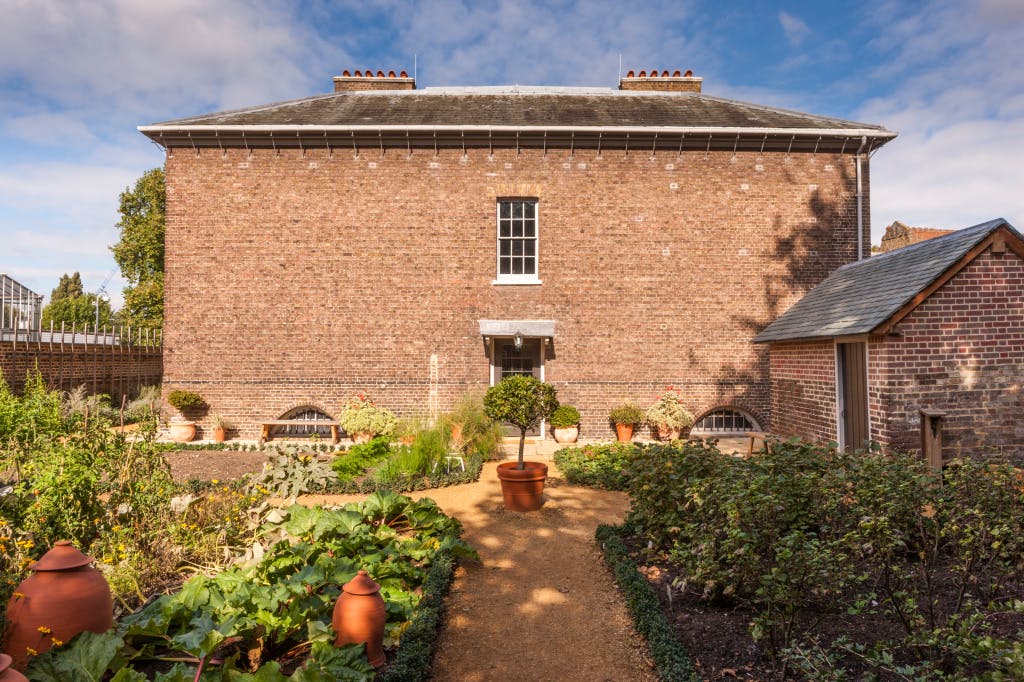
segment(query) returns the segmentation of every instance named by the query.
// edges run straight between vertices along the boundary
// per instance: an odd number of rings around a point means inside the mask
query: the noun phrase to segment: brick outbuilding
[[[1024,465],[1024,284],[1024,239],[1006,220],[997,219],[841,267],[754,339],[770,346],[772,430],[776,433],[858,447],[870,439],[884,448],[915,451],[921,446],[922,414],[942,414],[942,450],[944,457],[1000,455]]]
[[[581,408],[584,436],[608,435],[607,411],[625,398],[647,405],[670,385],[682,388],[685,403],[710,429],[766,428],[771,419],[767,349],[751,343],[755,334],[837,268],[869,253],[869,156],[896,135],[885,128],[708,96],[699,77],[664,73],[626,75],[617,91],[608,88],[496,87],[416,89],[412,78],[357,73],[338,77],[332,94],[143,126],[139,130],[166,149],[165,388],[194,388],[245,437],[255,437],[259,422],[309,409],[333,416],[347,396],[362,391],[403,415],[443,412],[465,391],[484,388],[508,373],[532,372],[557,386],[560,399]]]

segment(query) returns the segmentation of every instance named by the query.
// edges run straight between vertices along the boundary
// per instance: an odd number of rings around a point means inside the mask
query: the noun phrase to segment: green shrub
[[[316,458],[315,454],[300,448],[287,447],[278,449],[270,455],[261,472],[251,478],[250,489],[262,494],[268,494],[288,498],[292,498],[304,493],[325,491],[336,478],[330,466]]]
[[[520,436],[518,452],[518,468],[524,468],[524,450],[526,433],[550,415],[558,406],[557,393],[554,387],[532,376],[513,375],[506,377],[487,391],[484,398],[484,409],[487,416],[496,421],[509,423],[520,429]]]
[[[176,389],[168,393],[167,402],[181,413],[191,409],[197,409],[203,407],[205,403],[201,395],[195,391]]]
[[[553,428],[566,428],[576,426],[580,423],[580,415],[578,409],[572,405],[562,404],[552,412],[549,422]]]
[[[628,485],[628,477],[625,471],[627,465],[640,450],[641,446],[629,443],[610,443],[607,444],[565,448],[555,451],[554,460],[556,465],[570,483],[612,490],[626,490]]]
[[[660,397],[648,410],[646,414],[646,421],[653,426],[658,427],[676,429],[682,429],[690,427],[693,423],[694,419],[693,415],[683,406],[678,390],[670,386],[665,394]]]
[[[449,447],[471,454],[475,453],[485,460],[492,459],[499,455],[504,435],[501,424],[488,417],[484,410],[483,393],[470,392],[462,396],[454,406],[451,412],[442,419],[450,439]],[[461,439],[451,439],[451,434],[457,430],[461,431]]]
[[[623,595],[636,629],[645,639],[660,680],[667,682],[682,682],[699,679],[686,651],[682,647],[671,624],[666,619],[658,599],[647,580],[639,573],[620,535],[621,529],[606,525],[599,525],[596,531],[596,540],[601,545],[606,563],[612,571]]]
[[[627,401],[617,406],[610,411],[609,416],[609,421],[613,424],[636,425],[644,423],[645,416],[643,411],[639,407],[632,403]]]
[[[339,413],[338,420],[342,429],[351,436],[358,433],[369,433],[375,435],[391,436],[397,425],[397,419],[391,411],[385,408],[377,406],[374,401],[364,394],[358,394],[347,401]]]
[[[362,475],[374,465],[387,458],[391,453],[391,448],[388,439],[384,437],[376,437],[367,443],[354,445],[347,451],[336,456],[331,463],[331,467],[340,481],[346,482]]]

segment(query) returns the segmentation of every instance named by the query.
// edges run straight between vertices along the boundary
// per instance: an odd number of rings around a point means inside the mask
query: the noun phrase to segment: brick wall
[[[785,437],[796,436],[813,442],[824,443],[837,440],[835,356],[835,347],[832,339],[822,341],[806,342],[792,342],[772,344],[770,355],[772,432]]]
[[[20,341],[16,344],[9,342],[0,342],[0,369],[5,380],[16,393],[24,388],[26,374],[37,367],[48,385],[63,390],[70,390],[84,384],[90,393],[108,393],[117,405],[122,395],[134,396],[140,386],[160,384],[162,372],[162,355],[159,346],[146,348],[97,344],[41,343]]]
[[[948,411],[944,426],[943,450],[946,457],[1003,454],[1024,465],[1024,330],[1024,261],[1012,252],[994,254],[988,249],[927,299],[895,327],[898,337],[890,337],[873,349],[872,359],[884,376],[873,386],[886,416],[875,437],[886,446],[919,451],[920,407]]]
[[[356,158],[351,150],[201,150],[175,149],[167,161],[165,391],[181,386],[201,391],[213,411],[235,423],[242,437],[255,437],[258,423],[305,403],[333,415],[346,396],[363,390],[401,414],[424,413],[432,392],[443,410],[468,389],[487,387],[490,361],[478,329],[478,319],[555,319],[556,337],[546,353],[545,376],[583,415],[583,436],[610,436],[606,412],[625,397],[648,406],[667,385],[682,387],[687,405],[697,416],[718,405],[733,404],[769,422],[768,349],[749,343],[753,335],[837,267],[856,258],[855,163],[850,155],[687,153],[611,150],[581,152],[528,150],[440,150],[363,150]],[[495,199],[507,195],[539,198],[539,286],[495,286]]]

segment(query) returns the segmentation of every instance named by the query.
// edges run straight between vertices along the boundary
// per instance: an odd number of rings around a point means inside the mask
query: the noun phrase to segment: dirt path
[[[466,539],[480,552],[482,563],[465,563],[458,571],[448,599],[446,622],[439,641],[433,680],[439,682],[656,681],[642,643],[635,631],[593,536],[598,523],[620,523],[629,507],[625,494],[568,485],[551,463],[544,507],[538,512],[523,514],[504,511],[494,463],[488,463],[477,484],[421,492],[416,497],[433,497],[445,512],[463,521]]]

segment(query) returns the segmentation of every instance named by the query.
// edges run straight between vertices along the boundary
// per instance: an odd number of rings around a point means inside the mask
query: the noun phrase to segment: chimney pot
[[[650,77],[654,78],[657,77],[658,77],[658,71],[657,69],[653,69],[650,73]]]
[[[350,73],[347,69],[343,71],[342,76],[345,77],[350,77]]]
[[[405,70],[401,70],[403,71],[400,71],[400,77],[403,78],[408,78],[407,72]]]
[[[361,77],[361,75],[362,75],[360,70],[355,70],[354,75],[356,77]]]
[[[377,77],[380,78],[384,78],[385,76],[384,72],[382,70],[378,70],[377,73]]]
[[[693,77],[693,71],[688,69],[685,74],[685,77]]]
[[[629,70],[626,77],[628,78],[632,78],[636,76],[635,75],[634,70]]]
[[[646,71],[644,70],[640,70],[637,77],[641,78],[645,78],[646,76]]]
[[[667,70],[663,70],[661,74],[662,77],[669,77],[669,73]]]
[[[393,70],[389,70],[388,75],[389,78],[395,78],[396,76],[395,71]]]
[[[679,70],[675,70],[673,73],[673,77],[680,77],[681,75]]]

